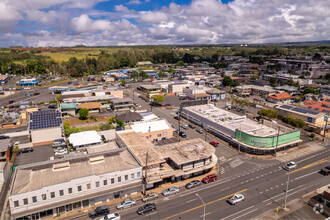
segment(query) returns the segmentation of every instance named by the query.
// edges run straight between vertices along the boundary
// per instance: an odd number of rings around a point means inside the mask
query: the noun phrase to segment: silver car
[[[145,202],[149,201],[150,200],[154,200],[158,198],[158,194],[154,192],[152,192],[142,197],[142,201]]]
[[[122,209],[134,206],[136,205],[136,201],[133,199],[126,199],[116,205],[117,210],[118,209]]]
[[[179,188],[177,187],[171,187],[167,189],[166,189],[162,192],[163,196],[167,196],[179,193]]]
[[[236,194],[234,195],[230,198],[227,199],[227,202],[232,205],[234,205],[239,202],[242,201],[246,200],[245,199],[244,195],[242,194]]]

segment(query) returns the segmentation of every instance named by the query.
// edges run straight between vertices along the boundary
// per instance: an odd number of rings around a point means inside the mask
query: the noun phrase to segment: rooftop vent
[[[104,156],[102,155],[98,156],[97,156],[89,158],[89,162],[92,164],[104,162]]]
[[[70,163],[68,162],[64,162],[62,163],[58,163],[53,165],[53,170],[56,171],[70,168]]]

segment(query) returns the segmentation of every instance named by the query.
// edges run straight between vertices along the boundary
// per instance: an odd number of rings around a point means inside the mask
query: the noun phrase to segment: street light
[[[287,184],[285,195],[284,208],[284,210],[286,210],[286,206],[288,191],[289,188],[290,174],[286,174],[288,175]]]
[[[202,198],[196,193],[196,196],[199,197],[199,198],[201,201],[203,205],[204,209],[204,211],[203,220],[205,220],[205,209],[206,207],[204,202]]]

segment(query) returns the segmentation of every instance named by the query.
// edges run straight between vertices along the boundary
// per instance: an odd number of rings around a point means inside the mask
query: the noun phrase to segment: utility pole
[[[277,155],[277,150],[279,137],[280,129],[280,125],[278,128],[277,138],[275,150],[275,158]]]
[[[206,126],[205,131],[205,141],[207,141],[207,134],[208,128]]]
[[[180,124],[181,118],[179,113],[178,117],[179,131],[181,131],[181,129],[179,128],[181,128]]]
[[[287,184],[285,196],[284,207],[284,211],[286,209],[286,205],[288,192],[289,187],[290,175],[291,174],[286,174],[288,175]]]
[[[146,197],[146,193],[147,181],[147,171],[148,157],[148,151],[146,154],[146,159],[145,170],[144,185],[144,194]]]
[[[324,130],[323,143],[325,140],[326,133],[328,118],[328,114],[324,116],[326,120],[326,124],[325,125]]]

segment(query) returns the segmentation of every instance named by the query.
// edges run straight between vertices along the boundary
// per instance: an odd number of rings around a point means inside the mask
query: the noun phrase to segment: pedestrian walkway
[[[309,143],[309,145],[299,149],[295,148],[290,149],[286,151],[280,152],[277,153],[277,155],[276,159],[282,162],[287,162],[303,156],[321,151],[326,149],[326,147],[319,143]]]

